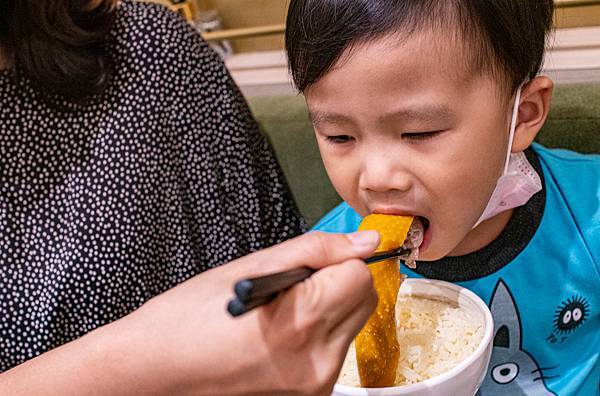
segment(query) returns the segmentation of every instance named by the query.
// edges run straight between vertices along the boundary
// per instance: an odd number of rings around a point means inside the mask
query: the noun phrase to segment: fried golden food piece
[[[393,259],[377,263],[369,266],[379,299],[376,309],[356,338],[355,342],[359,374],[362,387],[386,387],[394,385],[399,357],[399,348],[396,331],[395,308],[398,293],[402,280],[397,259]],[[414,218],[406,216],[401,216],[375,214],[365,217],[359,226],[359,230],[375,230],[380,233],[381,239],[377,252],[401,248],[404,243]]]

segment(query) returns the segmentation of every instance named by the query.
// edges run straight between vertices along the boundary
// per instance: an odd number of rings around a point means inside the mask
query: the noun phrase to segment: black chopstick
[[[386,260],[394,258],[398,258],[407,256],[411,253],[411,249],[397,249],[395,250],[383,252],[365,259],[363,260],[367,265]]]
[[[314,269],[306,267],[301,267],[290,270],[267,275],[255,278],[241,280],[235,284],[234,289],[237,298],[244,302],[248,302],[254,300],[262,299],[285,290],[309,277],[316,271]]]
[[[306,267],[301,267],[290,270],[267,275],[259,277],[241,280],[235,284],[234,289],[236,297],[229,302],[227,308],[229,313],[234,317],[239,316],[257,307],[268,303],[277,297],[279,293],[287,289],[311,276],[316,270]],[[399,249],[380,253],[364,260],[366,264],[370,264],[394,258],[404,257],[411,253],[409,249]]]
[[[239,298],[234,298],[230,300],[228,304],[227,309],[230,314],[235,317],[239,316],[255,308],[268,303],[274,299],[269,297],[262,299],[257,299],[247,303],[242,302]]]

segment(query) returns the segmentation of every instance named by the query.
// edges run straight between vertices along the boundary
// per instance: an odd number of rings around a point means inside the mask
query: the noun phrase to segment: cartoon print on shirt
[[[552,344],[562,343],[566,341],[569,335],[582,325],[586,321],[590,314],[590,304],[586,298],[579,296],[574,296],[562,302],[556,309],[554,320],[553,332],[545,340]]]
[[[578,296],[574,296],[561,304],[557,309],[555,315],[554,328],[555,332],[565,335],[571,333],[585,322],[590,312],[590,307],[589,303],[585,298]]]
[[[490,308],[494,321],[495,331],[491,361],[483,383],[476,396],[502,395],[521,396],[545,396],[556,395],[546,387],[543,371],[532,356],[522,348],[521,329],[521,322],[516,304],[507,286],[503,281],[499,280],[497,284],[490,303]]]

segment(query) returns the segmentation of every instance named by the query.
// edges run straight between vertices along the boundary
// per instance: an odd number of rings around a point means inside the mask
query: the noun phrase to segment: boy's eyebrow
[[[334,113],[330,113],[318,111],[309,111],[309,119],[314,125],[318,125],[324,123],[339,124],[353,122],[350,118],[342,114]]]
[[[452,110],[446,104],[425,104],[417,106],[400,108],[386,113],[379,117],[382,121],[401,119],[404,120],[412,120],[428,122],[433,122],[441,120],[447,120],[454,117]]]
[[[397,120],[397,119],[408,120],[413,120],[427,122],[433,122],[441,120],[447,120],[453,118],[454,114],[448,106],[443,104],[427,104],[414,107],[399,108],[379,116],[380,121]],[[309,111],[309,120],[315,125],[326,123],[336,124],[349,123],[353,122],[352,118],[343,114],[337,113],[332,113],[317,111]]]

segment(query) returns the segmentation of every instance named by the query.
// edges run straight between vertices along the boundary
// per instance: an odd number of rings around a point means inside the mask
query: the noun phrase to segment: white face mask
[[[480,218],[475,224],[473,228],[477,227],[480,223],[495,216],[504,211],[521,206],[528,202],[530,198],[542,189],[541,179],[533,167],[529,162],[523,152],[512,154],[511,151],[514,137],[521,94],[521,87],[519,87],[516,96],[513,111],[510,129],[508,147],[503,174],[497,181],[496,186],[488,203]]]

